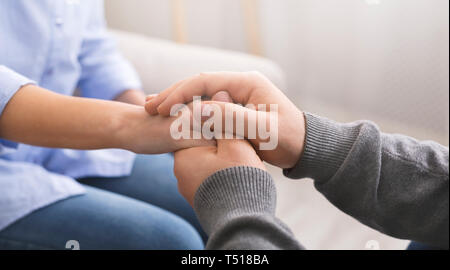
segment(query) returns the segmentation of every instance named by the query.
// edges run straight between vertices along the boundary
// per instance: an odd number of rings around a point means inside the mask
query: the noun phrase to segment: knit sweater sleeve
[[[298,243],[290,229],[275,216],[276,198],[276,189],[272,177],[266,172],[260,169],[248,167],[236,167],[220,171],[206,179],[197,192],[194,201],[194,208],[204,229],[209,236],[209,240],[207,244],[207,249],[220,250],[267,250],[290,249],[302,249],[303,247]]]
[[[365,224],[386,234],[399,238],[417,241],[438,248],[448,248],[449,238],[449,148],[430,141],[418,141],[407,136],[382,133],[376,125],[368,121],[362,121],[346,124],[338,123],[328,119],[306,113],[306,144],[303,156],[292,170],[285,170],[285,175],[292,178],[314,178],[316,188],[331,202],[343,211]]]

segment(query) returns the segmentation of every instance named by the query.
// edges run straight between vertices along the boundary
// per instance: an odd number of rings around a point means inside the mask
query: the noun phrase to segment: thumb
[[[231,156],[242,151],[249,151],[247,150],[253,151],[253,147],[247,140],[241,139],[217,139],[217,152],[226,156]],[[219,91],[212,97],[212,101],[228,103],[233,103],[233,100],[227,91]],[[227,131],[232,134],[233,131]],[[239,107],[234,107],[237,108]],[[234,119],[233,120],[235,123]]]

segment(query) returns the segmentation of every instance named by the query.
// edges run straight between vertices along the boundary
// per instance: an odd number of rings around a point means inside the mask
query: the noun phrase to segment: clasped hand
[[[225,106],[234,106],[233,111],[239,112],[232,117],[245,116],[239,120],[244,122],[246,127],[258,125],[258,123],[248,123],[260,119],[270,119],[269,111],[258,111],[258,105],[264,104],[267,108],[272,104],[278,105],[278,142],[275,149],[266,151],[260,150],[260,146],[264,141],[257,136],[249,139],[248,129],[242,134],[238,134],[246,139],[218,139],[216,145],[201,146],[180,150],[175,153],[175,174],[177,178],[181,194],[193,205],[195,193],[204,180],[216,172],[227,168],[239,166],[248,166],[265,170],[264,161],[282,168],[291,168],[298,162],[304,148],[305,132],[305,123],[303,113],[274,85],[268,79],[256,72],[243,73],[227,72],[219,72],[215,73],[204,73],[179,82],[157,95],[147,97],[146,110],[149,114],[169,117],[173,105],[190,103],[195,96],[211,97],[211,101],[202,102],[202,108],[212,105],[219,107],[225,112]],[[249,109],[247,105],[253,105],[254,109]]]

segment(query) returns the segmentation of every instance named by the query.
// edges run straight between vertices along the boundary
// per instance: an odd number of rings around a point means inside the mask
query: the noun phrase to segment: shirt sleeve
[[[79,60],[81,67],[81,77],[78,86],[83,97],[111,100],[127,89],[141,89],[141,83],[137,73],[127,60],[119,53],[115,42],[108,33],[104,17],[104,6],[103,1],[99,0],[91,1],[90,12],[87,25],[84,30],[83,39]]]
[[[0,117],[9,101],[16,92],[23,86],[29,84],[35,84],[35,82],[6,67],[7,66],[0,65]],[[0,154],[3,154],[6,150],[11,149],[17,148],[17,143],[6,140],[0,138]]]

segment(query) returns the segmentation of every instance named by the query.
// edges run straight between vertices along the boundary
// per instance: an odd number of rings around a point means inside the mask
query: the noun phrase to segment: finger
[[[161,103],[161,102],[165,100],[169,94],[179,86],[185,82],[185,79],[174,84],[160,93],[158,94],[150,100],[149,100],[145,106],[145,107],[147,111],[150,115],[157,115],[158,113],[157,108]]]
[[[242,149],[246,147],[252,147],[250,143],[248,141],[241,139],[235,139],[231,140],[221,139],[222,140],[217,140],[217,147],[219,152],[220,150],[223,154],[228,155],[234,153],[240,149]],[[212,101],[229,103],[233,103],[233,101],[231,97],[227,91],[219,91],[212,97]]]
[[[253,136],[256,131],[258,116],[258,112],[236,104],[223,102],[211,101],[202,102],[202,116],[209,116],[202,118],[203,123],[209,119],[214,120],[214,125],[216,119],[221,121],[222,125],[219,130],[223,133],[223,136],[230,135],[234,135],[239,138],[253,139],[257,139],[256,136]],[[219,113],[219,116],[215,115]]]
[[[226,72],[219,72],[217,73],[206,73],[199,75],[187,80],[182,84],[180,84],[177,88],[172,90],[170,94],[164,99],[158,107],[157,110],[161,115],[168,116],[173,105],[180,104],[184,104],[192,101],[194,96],[206,96],[213,97],[218,92],[226,90],[234,101],[242,104],[246,104],[250,95],[252,90],[252,86],[249,82],[248,73]],[[158,102],[162,100],[158,96]]]
[[[211,100],[213,101],[224,102],[233,103],[233,100],[230,95],[227,91],[219,91],[213,96]]]
[[[224,91],[220,91],[214,95],[211,100],[213,101],[229,103],[232,103],[233,101],[230,96],[228,92]],[[201,133],[201,125],[211,117],[204,116],[206,117],[201,116],[199,120],[197,115],[197,118],[196,116],[191,114],[191,123],[195,123],[194,124],[194,131],[200,131]],[[194,111],[194,104],[190,102],[187,106],[190,110],[191,112],[196,113],[196,111]],[[213,125],[210,130],[213,131]],[[199,113],[201,115],[201,107]],[[197,125],[195,125],[195,124],[199,124]]]
[[[151,100],[157,96],[157,94],[154,94],[150,95],[146,96],[145,102],[146,101],[147,102]]]

